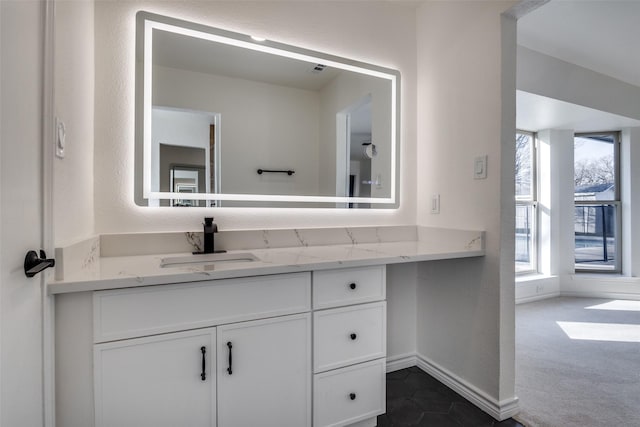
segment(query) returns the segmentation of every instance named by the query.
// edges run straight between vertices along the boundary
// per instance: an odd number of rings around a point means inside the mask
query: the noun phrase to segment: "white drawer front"
[[[379,415],[385,412],[385,359],[380,359],[360,364],[320,374],[314,375],[314,427],[336,426],[344,426]]]
[[[315,309],[335,307],[352,304],[377,301],[385,299],[385,294],[386,272],[385,266],[372,266],[374,267],[351,268],[313,272],[313,305]]]
[[[320,372],[386,356],[386,302],[380,302],[356,306],[314,312],[314,372]]]
[[[221,324],[310,311],[310,272],[219,280],[118,290],[98,291],[94,293],[94,343],[211,326]]]

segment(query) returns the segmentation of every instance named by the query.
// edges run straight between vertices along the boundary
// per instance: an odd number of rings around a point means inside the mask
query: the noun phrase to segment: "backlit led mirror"
[[[250,36],[140,11],[137,15],[136,80],[136,203],[146,206],[205,207],[281,207],[396,208],[399,203],[399,100],[400,76],[398,71],[265,40],[260,42]]]

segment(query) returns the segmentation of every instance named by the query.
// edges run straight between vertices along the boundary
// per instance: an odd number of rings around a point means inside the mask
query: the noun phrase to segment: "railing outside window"
[[[620,252],[617,238],[619,221],[618,217],[619,209],[619,202],[603,203],[575,204],[574,224],[575,240],[575,262],[577,270],[608,270],[615,271],[619,270],[617,264]]]
[[[516,206],[515,254],[516,268],[516,273],[531,272],[536,270],[536,230],[537,204],[534,202],[527,202],[517,201]]]

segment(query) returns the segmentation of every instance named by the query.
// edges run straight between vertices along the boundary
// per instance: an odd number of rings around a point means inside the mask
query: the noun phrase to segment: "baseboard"
[[[498,401],[473,385],[445,369],[430,361],[418,354],[416,357],[418,367],[444,384],[462,396],[497,420],[503,420],[515,416],[519,411],[519,399],[515,396],[509,399]]]
[[[551,293],[540,294],[533,296],[518,298],[516,299],[515,304],[517,305],[522,304],[543,300],[550,299],[558,297],[562,295],[560,292],[549,292]]]
[[[386,371],[387,373],[415,366],[417,365],[416,353],[406,353],[404,354],[387,357],[386,364]]]
[[[532,275],[527,276],[519,276],[516,278],[515,291],[515,303],[519,304],[557,297],[560,296],[560,281],[558,276]]]
[[[559,296],[590,298],[612,299],[633,300],[640,300],[640,293],[613,292],[592,290],[587,290],[583,291],[562,291]]]
[[[561,296],[566,296],[596,298],[625,299],[636,300],[640,299],[640,278],[608,274],[599,274],[578,273],[563,277],[561,285]]]

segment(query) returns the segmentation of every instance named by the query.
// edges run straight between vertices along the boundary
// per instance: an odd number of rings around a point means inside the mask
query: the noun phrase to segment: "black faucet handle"
[[[204,226],[205,234],[208,232],[213,233],[217,233],[218,229],[217,224],[213,223],[213,217],[205,217],[204,219],[205,221]]]
[[[214,234],[218,232],[217,224],[213,223],[214,217],[204,217],[204,232],[203,245],[200,252],[194,252],[194,254],[207,254],[221,252],[227,252],[223,250],[214,251]]]

